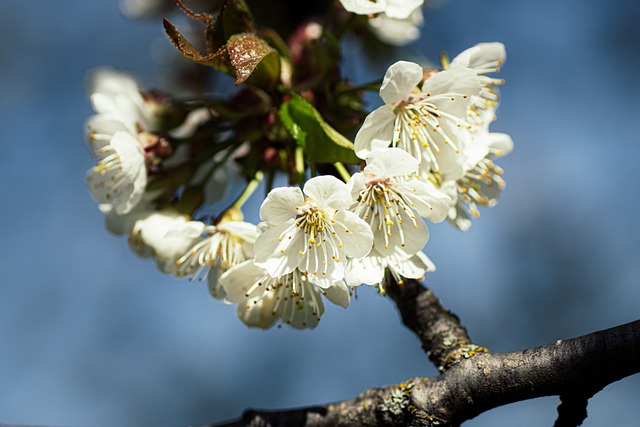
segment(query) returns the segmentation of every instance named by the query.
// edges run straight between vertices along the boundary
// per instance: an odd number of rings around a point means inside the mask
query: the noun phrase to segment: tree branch
[[[531,349],[503,354],[491,354],[473,344],[456,316],[445,310],[432,292],[415,281],[408,280],[401,285],[394,283],[387,287],[387,292],[398,306],[405,324],[417,334],[429,356],[443,372],[439,377],[413,379],[401,384],[366,390],[354,399],[320,406],[280,411],[248,411],[237,421],[219,426],[418,426],[458,426],[463,422],[498,406],[538,397],[557,395],[563,397],[563,404],[559,409],[559,426],[579,425],[581,413],[586,416],[586,400],[607,385],[625,377],[640,372],[640,321]]]
[[[394,300],[400,312],[404,324],[418,336],[422,343],[423,348],[433,363],[442,371],[463,359],[471,357],[479,352],[487,352],[485,348],[473,344],[466,330],[461,324],[458,317],[449,311],[445,310],[436,296],[431,290],[421,285],[417,280],[407,279],[400,284],[394,280],[391,275],[387,275],[386,293]]]
[[[580,426],[587,416],[587,409],[588,399],[592,396],[586,396],[581,393],[577,394],[559,396],[561,399],[561,403],[558,408],[558,417],[553,427],[575,427]]]

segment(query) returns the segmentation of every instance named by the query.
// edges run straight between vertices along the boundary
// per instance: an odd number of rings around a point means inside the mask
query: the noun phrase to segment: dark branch
[[[561,403],[558,408],[558,417],[553,427],[575,427],[580,426],[587,416],[587,406],[590,396],[586,396],[581,393],[569,395],[561,396]]]
[[[463,422],[496,407],[515,402],[543,396],[562,395],[564,408],[560,408],[559,422],[566,423],[561,425],[578,425],[578,418],[586,411],[586,400],[607,385],[625,377],[640,372],[640,321],[536,348],[504,354],[491,354],[473,344],[456,316],[443,309],[434,294],[415,281],[408,281],[404,284],[387,286],[387,291],[397,304],[405,324],[418,335],[430,357],[444,372],[436,378],[417,378],[397,385],[367,390],[355,399],[320,406],[282,411],[249,411],[240,419],[225,426],[420,426],[458,426]]]
[[[386,293],[395,301],[405,325],[417,335],[422,342],[422,346],[432,362],[442,371],[464,358],[468,358],[479,352],[486,352],[486,349],[473,344],[465,328],[461,325],[458,317],[443,308],[439,300],[431,290],[423,286],[417,280],[407,279],[399,285],[389,274],[387,280]]]
[[[503,354],[480,354],[453,367],[441,376],[442,380],[456,390],[448,403],[443,402],[442,408],[429,409],[438,415],[443,410],[453,415],[448,420],[459,422],[472,418],[497,406],[543,396],[592,396],[607,385],[640,371],[640,320],[628,324],[533,349]]]

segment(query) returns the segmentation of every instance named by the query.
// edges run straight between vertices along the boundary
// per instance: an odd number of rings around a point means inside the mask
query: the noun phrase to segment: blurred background
[[[211,299],[205,285],[162,276],[150,261],[139,259],[127,249],[126,240],[109,234],[85,186],[84,172],[93,164],[82,138],[83,123],[92,113],[82,80],[89,69],[106,65],[134,73],[149,87],[162,86],[172,48],[163,33],[161,18],[135,22],[122,16],[117,0],[94,2],[67,0],[63,2],[0,0],[0,143],[0,266],[3,273],[0,298],[0,424],[46,425],[187,426],[236,418],[246,407],[273,408],[301,406],[351,398],[368,388],[436,374],[413,334],[404,328],[391,301],[363,287],[347,311],[330,304],[316,331],[249,330],[235,317],[235,308]],[[452,56],[480,41],[503,41],[509,56],[501,74],[507,81],[494,130],[511,134],[516,144],[514,152],[498,162],[506,171],[507,188],[498,207],[484,211],[467,234],[444,223],[430,226],[431,239],[425,250],[439,268],[426,279],[447,307],[459,315],[476,342],[498,352],[529,348],[639,319],[640,281],[638,208],[640,143],[637,127],[640,114],[640,3],[621,0],[542,0],[534,2],[456,0],[427,6],[421,40],[402,52],[416,50],[435,60],[443,49]],[[640,375],[612,384],[590,401],[586,426],[636,426],[640,417]],[[485,413],[464,426],[552,426],[559,399],[551,397],[511,405]],[[364,81],[379,78],[396,57],[375,64],[346,60],[344,72]]]

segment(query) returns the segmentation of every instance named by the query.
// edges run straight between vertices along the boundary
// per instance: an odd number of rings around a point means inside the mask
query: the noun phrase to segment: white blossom
[[[355,138],[355,151],[359,157],[364,158],[373,150],[391,145],[405,150],[419,161],[421,175],[423,179],[431,172],[441,175],[444,180],[456,179],[462,176],[464,157],[460,154],[471,141],[471,126],[466,120],[470,98],[479,94],[480,86],[476,72],[463,68],[453,68],[439,72],[428,72],[421,89],[416,88],[425,77],[422,67],[415,63],[400,61],[392,65],[387,71],[380,89],[380,95],[385,104],[368,115]]]
[[[349,182],[352,193],[357,202],[351,209],[371,226],[374,238],[374,247],[379,255],[406,258],[423,249],[428,239],[428,230],[423,221],[416,214],[436,223],[445,219],[451,203],[450,197],[438,190],[429,182],[421,181],[412,176],[418,171],[418,161],[408,153],[398,148],[384,148],[370,152],[366,158],[367,164],[362,173],[355,173]]]
[[[454,202],[448,213],[448,220],[458,228],[465,231],[471,226],[471,219],[481,216],[477,206],[492,207],[497,203],[500,194],[506,185],[502,175],[504,170],[494,163],[493,159],[507,154],[513,149],[513,143],[509,135],[501,133],[488,133],[476,141],[476,149],[474,155],[468,158],[476,160],[470,163],[466,172],[463,177],[455,181],[445,182],[441,188],[451,196]]]
[[[367,15],[383,13],[391,18],[400,19],[408,18],[412,13],[415,10],[423,5],[424,0],[340,0],[344,8],[348,11],[356,14]]]
[[[160,195],[158,191],[152,192],[145,192],[141,201],[132,210],[125,214],[119,215],[112,211],[106,214],[105,215],[105,222],[107,230],[115,235],[128,235],[132,232],[137,221],[147,217],[155,210],[154,200]]]
[[[220,284],[223,288],[226,295],[226,300],[238,304],[238,316],[246,324],[252,327],[267,328],[271,326],[279,319],[297,329],[306,328],[315,328],[324,312],[324,306],[321,294],[325,295],[330,301],[345,308],[349,305],[349,291],[343,282],[332,283],[327,289],[321,289],[309,281],[309,277],[297,269],[278,277],[273,277],[263,268],[256,265],[251,259],[229,270],[220,277]]]
[[[369,20],[369,25],[373,33],[384,43],[395,46],[405,46],[417,40],[420,35],[420,28],[424,22],[423,12],[421,8],[416,8],[407,18],[395,18],[389,17],[386,13],[382,13],[374,17]]]
[[[137,82],[131,75],[108,68],[99,68],[89,72],[86,83],[92,105],[97,114],[105,115],[109,118],[122,123],[134,133],[140,128],[148,129],[156,127],[154,115],[150,109],[145,103],[140,87]]]
[[[304,187],[304,193],[298,188],[288,187],[275,189],[270,192],[260,208],[260,216],[264,223],[258,227],[265,231],[256,239],[254,251],[256,264],[264,268],[272,277],[277,278],[297,270],[308,276],[309,281],[322,287],[327,288],[344,277],[344,264],[347,257],[358,258],[365,256],[371,250],[373,238],[369,225],[348,209],[353,201],[346,184],[332,176],[319,176],[308,180]]]
[[[196,243],[184,253],[176,262],[177,266],[176,273],[177,277],[188,277],[192,280],[196,279],[201,280],[208,276],[209,287],[211,294],[217,298],[224,298],[224,293],[219,291],[218,280],[221,274],[227,270],[253,257],[253,245],[257,236],[256,225],[242,221],[230,221],[222,222],[216,225],[206,225],[197,221],[193,221],[175,230],[177,234],[181,233],[188,234]]]
[[[141,256],[146,257],[154,256],[158,269],[164,273],[176,275],[178,269],[177,260],[194,245],[194,235],[199,235],[202,231],[204,224],[189,221],[190,217],[171,209],[165,209],[158,211],[151,211],[136,221],[129,238],[129,244],[132,250]],[[190,227],[191,231],[182,233],[175,233],[174,229]]]
[[[152,115],[145,106],[139,87],[133,78],[125,74],[106,69],[100,69],[91,73],[88,78],[88,83],[91,101],[95,110],[98,114],[90,118],[86,126],[88,143],[92,154],[99,162],[87,172],[88,187],[104,213],[114,212],[120,215],[128,213],[140,202],[147,183],[147,169],[141,131],[147,126],[153,125]]]
[[[88,187],[103,213],[114,211],[118,214],[125,214],[129,212],[140,202],[147,184],[147,173],[144,153],[138,138],[119,122],[100,116],[94,116],[87,126],[90,133],[90,144],[93,149],[93,154],[98,160],[97,165],[87,171],[87,179]]]

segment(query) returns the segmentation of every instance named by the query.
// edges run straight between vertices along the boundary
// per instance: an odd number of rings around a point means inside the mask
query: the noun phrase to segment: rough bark
[[[422,346],[432,362],[442,371],[463,358],[471,357],[479,352],[487,352],[485,348],[473,344],[466,330],[461,324],[457,316],[443,308],[439,300],[431,290],[423,286],[417,280],[406,280],[400,284],[396,283],[389,275],[387,279],[386,293],[395,301],[405,325],[414,332],[422,342]]]
[[[238,420],[221,426],[455,426],[495,407],[532,398],[556,395],[562,398],[556,427],[580,425],[586,416],[586,401],[609,383],[640,372],[640,321],[539,347],[510,353],[493,354],[473,343],[456,316],[444,309],[434,294],[416,281],[409,280],[400,285],[394,282],[387,286],[387,292],[396,303],[406,326],[416,333],[429,357],[443,373],[434,378],[415,378],[396,385],[366,390],[359,396],[351,400],[298,409],[278,411],[248,411]]]

